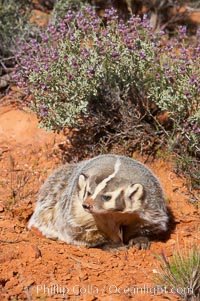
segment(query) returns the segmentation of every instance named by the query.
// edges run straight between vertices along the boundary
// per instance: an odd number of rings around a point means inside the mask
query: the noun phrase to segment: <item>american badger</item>
[[[147,167],[137,161],[127,157],[126,156],[112,155],[102,155],[74,164],[70,164],[57,169],[49,177],[41,188],[35,210],[29,222],[28,227],[34,226],[40,230],[42,234],[49,238],[62,240],[70,244],[81,245],[92,247],[111,241],[118,243],[131,244],[136,244],[138,248],[149,248],[149,238],[153,234],[158,234],[167,230],[168,215],[162,189],[158,180]]]

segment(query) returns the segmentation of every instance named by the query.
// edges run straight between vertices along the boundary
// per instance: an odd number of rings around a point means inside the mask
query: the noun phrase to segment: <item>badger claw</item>
[[[129,246],[130,247],[135,246],[135,248],[137,248],[139,250],[145,250],[150,248],[150,242],[148,238],[146,237],[140,236],[138,237],[137,237],[130,239],[128,244]]]

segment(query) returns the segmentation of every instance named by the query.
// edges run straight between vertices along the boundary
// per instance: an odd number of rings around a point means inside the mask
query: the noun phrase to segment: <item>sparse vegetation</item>
[[[11,155],[9,158],[10,167],[9,174],[9,178],[4,180],[3,186],[5,186],[9,188],[9,192],[8,207],[11,208],[17,204],[19,206],[21,202],[23,202],[25,199],[30,198],[36,195],[37,191],[38,190],[32,189],[34,188],[30,189],[30,185],[34,186],[33,184],[35,181],[36,175],[35,177],[34,170],[27,170],[24,168],[19,168],[16,163],[14,158]]]
[[[159,270],[156,276],[154,281],[155,281],[157,285],[167,287],[168,290],[171,290],[178,295],[183,299],[187,301],[198,301],[200,297],[200,251],[199,247],[194,245],[190,248],[176,251],[171,257],[170,262],[167,258],[163,252],[161,259],[162,262]]]

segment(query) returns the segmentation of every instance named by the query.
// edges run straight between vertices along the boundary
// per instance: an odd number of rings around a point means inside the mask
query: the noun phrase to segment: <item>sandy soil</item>
[[[60,241],[52,241],[42,236],[36,230],[28,231],[26,225],[34,209],[37,192],[39,187],[54,168],[61,165],[61,154],[57,145],[66,139],[63,136],[38,128],[38,123],[34,114],[25,111],[13,105],[0,106],[0,226],[0,300],[85,300],[89,301],[96,300],[126,300],[133,299],[137,301],[145,300],[150,301],[179,300],[173,292],[155,292],[154,284],[152,279],[160,264],[157,255],[164,251],[169,260],[175,249],[200,242],[200,227],[199,218],[200,212],[189,201],[191,197],[185,185],[185,179],[177,177],[173,170],[171,163],[160,160],[145,163],[157,175],[163,186],[168,202],[176,221],[176,227],[165,242],[153,242],[149,251],[138,251],[134,247],[126,251],[119,251],[115,253],[110,253],[97,248],[91,249],[69,245]],[[145,158],[135,155],[133,156],[144,163]]]

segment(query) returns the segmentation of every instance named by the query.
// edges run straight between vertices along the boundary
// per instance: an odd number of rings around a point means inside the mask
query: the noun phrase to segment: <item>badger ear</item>
[[[80,190],[84,189],[86,187],[87,183],[88,176],[84,175],[86,174],[81,174],[78,179],[78,186]]]
[[[129,193],[129,197],[132,201],[136,201],[139,200],[144,199],[145,195],[145,191],[143,185],[138,183],[134,184],[132,184],[128,187]]]

